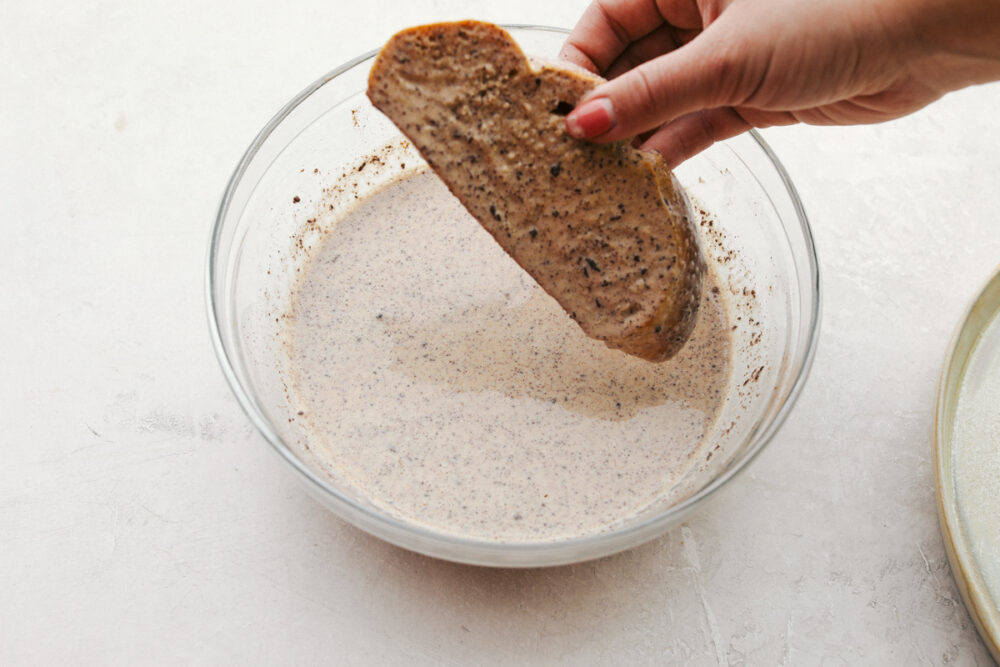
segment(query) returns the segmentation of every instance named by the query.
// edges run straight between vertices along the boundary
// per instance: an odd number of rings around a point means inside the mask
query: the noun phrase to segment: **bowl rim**
[[[375,536],[404,548],[447,560],[472,564],[497,565],[498,559],[486,556],[500,552],[525,556],[577,551],[594,554],[546,559],[544,563],[522,562],[504,562],[504,566],[535,566],[577,562],[627,549],[659,534],[658,530],[711,496],[749,466],[772,439],[784,423],[797,401],[808,377],[815,355],[819,335],[822,307],[821,279],[814,239],[802,201],[786,170],[772,149],[755,129],[747,132],[772,164],[786,190],[796,214],[806,251],[813,307],[805,324],[808,338],[803,359],[784,401],[767,427],[753,435],[756,440],[742,457],[734,462],[707,485],[666,510],[643,521],[621,528],[577,538],[527,542],[500,542],[462,537],[398,519],[371,506],[360,504],[330,486],[291,450],[273,428],[253,397],[242,385],[235,371],[233,353],[224,343],[215,292],[215,277],[224,223],[236,188],[262,146],[278,126],[303,102],[328,82],[376,55],[381,49],[373,49],[351,59],[327,73],[302,90],[280,109],[259,132],[244,153],[229,179],[216,212],[208,247],[204,287],[211,340],[217,361],[230,388],[247,417],[276,453],[301,475],[309,490],[350,509],[364,518],[366,525],[380,524],[393,531],[410,534],[422,540],[420,546],[379,533]],[[570,34],[568,29],[532,24],[502,24],[503,29]],[[440,553],[423,545],[429,543],[464,549],[468,557]],[[354,518],[335,512],[339,517],[368,532],[372,532]]]

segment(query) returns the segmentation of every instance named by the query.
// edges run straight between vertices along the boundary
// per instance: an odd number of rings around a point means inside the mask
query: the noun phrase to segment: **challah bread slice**
[[[367,92],[369,99],[401,129],[455,196],[496,240],[566,311],[588,335],[624,352],[652,361],[665,361],[681,348],[695,325],[705,267],[689,201],[657,153],[638,151],[625,142],[598,145],[574,139],[565,131],[563,114],[602,79],[572,65],[531,64],[507,32],[492,24],[467,21],[414,27],[398,33],[383,48],[371,70]]]

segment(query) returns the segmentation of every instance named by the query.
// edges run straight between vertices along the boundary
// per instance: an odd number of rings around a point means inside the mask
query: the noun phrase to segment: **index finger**
[[[564,44],[559,56],[596,73],[603,73],[624,52],[629,45],[657,29],[664,21],[655,3],[648,0],[594,0],[586,9]]]

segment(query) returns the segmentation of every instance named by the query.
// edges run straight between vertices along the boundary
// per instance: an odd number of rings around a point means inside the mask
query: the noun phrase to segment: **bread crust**
[[[390,118],[411,141],[452,192],[492,236],[587,333],[612,348],[652,361],[668,360],[683,346],[695,325],[705,268],[691,209],[685,193],[657,153],[636,150],[626,142],[595,144],[570,138],[564,127],[564,113],[603,79],[577,67],[531,64],[511,37],[496,25],[473,21],[416,26],[396,34],[381,51],[371,71],[367,94],[373,104]]]

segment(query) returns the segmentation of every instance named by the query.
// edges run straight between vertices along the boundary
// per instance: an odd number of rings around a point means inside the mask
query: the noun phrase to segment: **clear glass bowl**
[[[210,329],[217,355],[229,385],[253,424],[320,502],[349,522],[394,544],[435,557],[481,565],[524,567],[555,565],[585,560],[624,550],[655,537],[677,523],[742,470],[775,434],[791,409],[806,379],[817,341],[820,305],[820,284],[814,245],[803,207],[784,168],[762,138],[753,132],[717,145],[685,163],[676,173],[697,206],[711,213],[715,229],[724,232],[732,259],[716,263],[716,270],[735,301],[753,295],[749,313],[756,323],[735,333],[730,388],[731,396],[711,433],[712,445],[659,502],[599,533],[576,538],[511,542],[470,539],[396,518],[330,476],[306,454],[282,374],[281,314],[287,307],[294,282],[319,235],[308,232],[317,207],[292,203],[322,201],[335,176],[358,167],[365,157],[400,139],[399,131],[370,105],[364,93],[375,50],[338,67],[295,97],[261,130],[235,169],[222,198],[211,237],[206,284]],[[528,55],[555,58],[567,31],[531,26],[507,26]],[[399,168],[368,171],[362,187],[374,188],[398,174]],[[410,149],[409,170],[423,163]],[[754,391],[744,388],[752,377]]]

